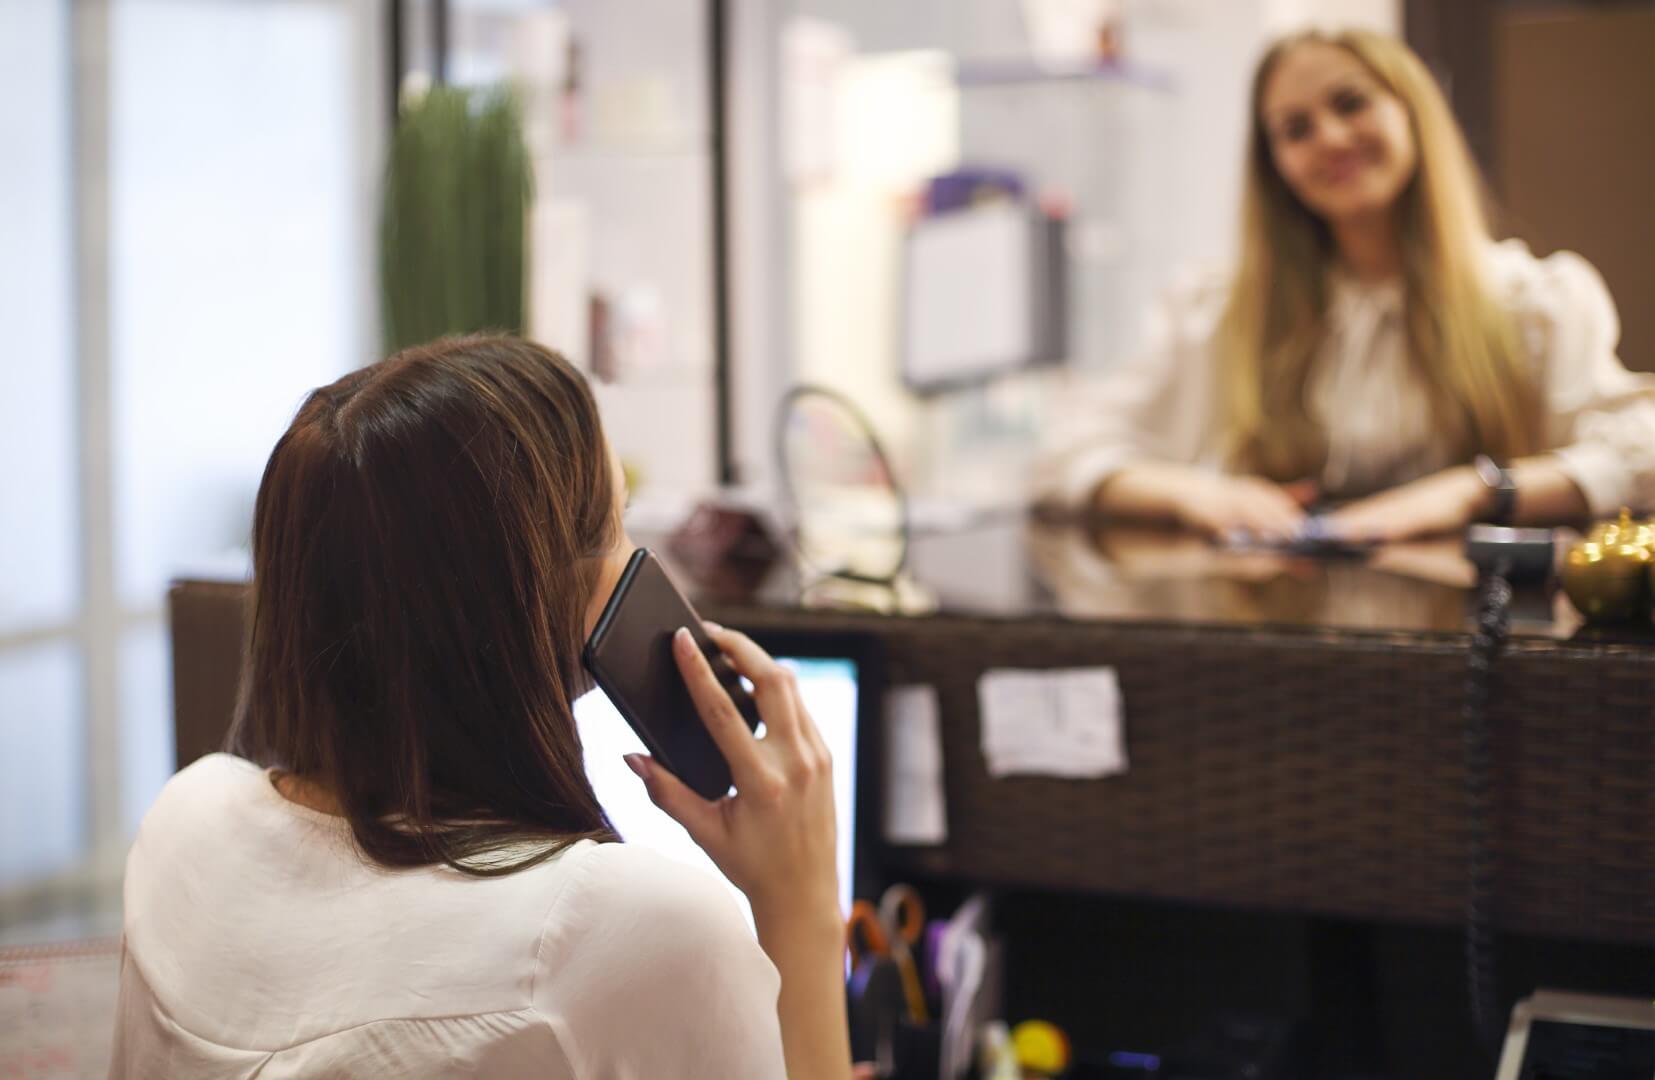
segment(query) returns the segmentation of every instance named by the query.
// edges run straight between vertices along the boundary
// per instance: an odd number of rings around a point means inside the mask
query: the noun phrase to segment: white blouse
[[[1511,240],[1489,246],[1491,281],[1513,317],[1542,394],[1546,412],[1541,442],[1583,492],[1594,516],[1611,516],[1621,505],[1655,506],[1655,377],[1627,372],[1616,356],[1619,320],[1603,280],[1587,261],[1568,251],[1537,260],[1521,241]],[[1135,362],[1073,393],[1034,482],[1040,498],[1078,507],[1109,474],[1134,461],[1165,461],[1223,469],[1224,434],[1208,421],[1218,412],[1219,375],[1212,340],[1228,294],[1225,276],[1208,274],[1175,287],[1152,317],[1148,347]],[[1357,496],[1386,488],[1459,464],[1431,420],[1426,388],[1408,361],[1400,282],[1373,287],[1337,274],[1332,282],[1327,335],[1311,370],[1307,406],[1328,437],[1328,457],[1320,478],[1322,491]]]
[[[124,947],[112,1077],[168,1078],[525,1077],[595,1080],[697,1076],[777,1078],[785,1075],[777,1007],[780,979],[723,885],[705,872],[623,844],[583,842],[540,865],[502,878],[481,879],[440,867],[390,871],[368,863],[353,849],[344,819],[302,808],[279,795],[265,770],[221,753],[194,763],[171,780],[143,822],[125,872]]]

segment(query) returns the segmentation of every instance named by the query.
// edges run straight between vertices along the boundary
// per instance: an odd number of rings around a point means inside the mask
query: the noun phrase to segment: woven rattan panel
[[[943,714],[949,840],[941,850],[894,852],[895,867],[969,879],[1383,920],[1452,923],[1465,918],[1468,834],[1462,721],[1465,643],[1440,636],[1286,632],[1052,620],[890,619],[725,608],[713,616],[739,627],[874,631],[885,641],[890,680],[935,684]],[[1500,662],[1492,711],[1494,754],[1492,815],[1498,864],[1492,906],[1495,922],[1506,929],[1580,939],[1655,942],[1655,652],[1637,648],[1538,643],[1516,644]],[[1113,665],[1125,700],[1130,771],[1103,780],[989,779],[980,749],[976,680],[985,668]]]

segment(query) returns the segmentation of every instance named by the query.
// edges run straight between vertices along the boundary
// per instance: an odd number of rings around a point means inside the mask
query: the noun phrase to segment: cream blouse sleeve
[[[1560,252],[1538,262],[1538,271],[1519,303],[1518,325],[1533,354],[1540,358],[1546,410],[1545,442],[1584,495],[1594,517],[1610,516],[1624,505],[1640,508],[1655,507],[1655,377],[1629,372],[1616,356],[1620,330],[1617,312],[1603,279],[1586,260],[1570,252]]]
[[[543,930],[533,998],[535,1008],[552,1029],[573,1075],[592,1080],[648,1080],[676,1076],[784,1078],[785,1071],[778,1012],[779,974],[758,943],[725,885],[707,872],[625,844],[608,843],[584,851]]]
[[[1102,375],[1069,375],[1061,388],[1053,425],[1036,463],[1033,484],[1036,501],[1081,509],[1099,483],[1132,462],[1148,460],[1218,467],[1219,447],[1212,424],[1215,374],[1210,343],[1225,300],[1226,284],[1223,275],[1212,273],[1190,278],[1169,290],[1149,315],[1143,349],[1123,367]]]

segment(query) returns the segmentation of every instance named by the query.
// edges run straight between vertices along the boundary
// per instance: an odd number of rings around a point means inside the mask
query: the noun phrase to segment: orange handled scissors
[[[925,911],[922,900],[912,887],[900,884],[889,887],[884,893],[877,907],[865,900],[854,901],[847,927],[848,944],[854,960],[859,961],[865,955],[889,956],[898,968],[910,1018],[920,1024],[928,1021],[928,1009],[912,950],[922,937],[925,924]]]

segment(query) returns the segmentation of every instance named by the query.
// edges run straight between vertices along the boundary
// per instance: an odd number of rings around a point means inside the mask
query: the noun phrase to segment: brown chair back
[[[173,667],[176,763],[180,769],[202,756],[223,748],[237,699],[250,586],[244,582],[183,580],[174,583],[167,596]]]

